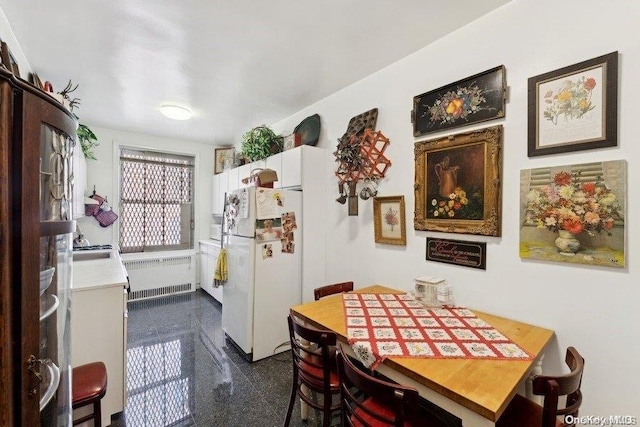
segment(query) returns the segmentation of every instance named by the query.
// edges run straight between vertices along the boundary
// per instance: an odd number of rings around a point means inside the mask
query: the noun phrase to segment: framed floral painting
[[[438,139],[418,142],[414,144],[415,166],[415,206],[414,229],[419,230],[440,231],[442,232],[496,236],[501,236],[501,177],[502,163],[501,156],[503,127],[499,125],[470,132],[452,135]]]
[[[616,146],[617,144],[617,100],[618,52],[613,52],[605,55],[530,78],[528,82],[528,157]]]
[[[624,160],[609,161],[521,170],[520,185],[520,257],[525,258],[613,267],[625,267],[625,217],[627,164]]]
[[[413,132],[415,137],[443,130],[464,126],[505,116],[505,94],[506,90],[505,67],[502,65],[414,97],[412,114]]]
[[[398,245],[406,245],[405,203],[404,196],[386,196],[384,197],[376,197],[373,199],[374,219],[375,242]]]
[[[227,147],[225,148],[216,148],[214,156],[214,174],[218,174],[224,171],[225,167],[229,165],[233,166],[233,163],[235,155],[235,147]]]

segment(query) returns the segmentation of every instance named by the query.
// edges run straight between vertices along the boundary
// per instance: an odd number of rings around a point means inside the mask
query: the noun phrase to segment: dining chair
[[[304,325],[297,319],[290,314],[288,320],[292,354],[293,370],[293,378],[289,404],[284,426],[289,427],[296,395],[307,405],[322,412],[323,420],[322,427],[329,427],[333,412],[340,410],[340,401],[338,397],[334,403],[334,396],[339,396],[340,391],[337,373],[331,369],[331,348],[335,348],[337,336],[334,332],[318,329]],[[322,397],[322,401],[318,402],[310,395],[309,391]]]
[[[72,425],[78,425],[86,422],[92,420],[95,427],[101,427],[101,399],[105,396],[107,389],[107,369],[103,362],[99,361],[78,366],[72,369],[72,409],[74,410],[91,404],[93,411],[89,414],[72,421]]]
[[[320,287],[314,289],[314,297],[316,301],[323,297],[334,294],[346,292],[353,291],[354,286],[353,281],[348,281],[350,282],[345,282],[327,285]]]
[[[570,369],[570,373],[558,376],[537,375],[533,377],[533,393],[544,397],[542,406],[520,395],[516,395],[496,424],[499,427],[517,426],[522,427],[563,427],[575,424],[563,422],[567,415],[577,417],[582,401],[581,386],[584,364],[584,359],[573,346],[567,348],[565,360]],[[560,409],[558,403],[560,396],[566,396],[566,402]],[[562,415],[562,419],[557,418]]]
[[[348,356],[344,354],[343,348],[339,347],[336,357],[337,359],[342,409],[342,425],[346,427],[380,427],[384,426],[395,427],[441,427],[446,425],[443,420],[421,408],[419,404],[419,395],[416,389],[385,381],[372,376],[355,366]]]

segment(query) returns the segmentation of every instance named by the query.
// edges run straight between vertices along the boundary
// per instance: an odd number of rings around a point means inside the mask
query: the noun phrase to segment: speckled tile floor
[[[209,426],[222,427],[257,427],[282,426],[285,418],[291,385],[292,369],[290,353],[285,352],[254,363],[249,363],[225,340],[221,325],[221,305],[206,293],[200,290],[192,293],[129,303],[127,358],[127,403],[124,413],[110,424],[115,427]],[[300,401],[296,401],[291,425],[313,427],[321,424],[321,416],[313,412],[307,422],[300,420]]]

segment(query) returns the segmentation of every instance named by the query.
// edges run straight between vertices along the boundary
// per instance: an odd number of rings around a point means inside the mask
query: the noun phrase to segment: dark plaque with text
[[[432,238],[426,237],[426,260],[459,265],[486,270],[486,242],[473,242],[445,239]]]

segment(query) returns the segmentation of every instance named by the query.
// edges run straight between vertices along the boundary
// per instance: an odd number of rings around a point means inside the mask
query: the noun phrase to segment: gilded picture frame
[[[415,166],[415,196],[414,229],[419,230],[466,234],[475,234],[491,236],[501,236],[502,141],[503,127],[499,125],[469,132],[452,135],[438,139],[416,142],[414,146]]]
[[[375,242],[378,243],[398,245],[406,245],[406,226],[405,205],[404,196],[391,196],[377,197],[373,198],[374,228]]]
[[[528,157],[617,146],[617,131],[618,51],[529,78],[528,83]]]

